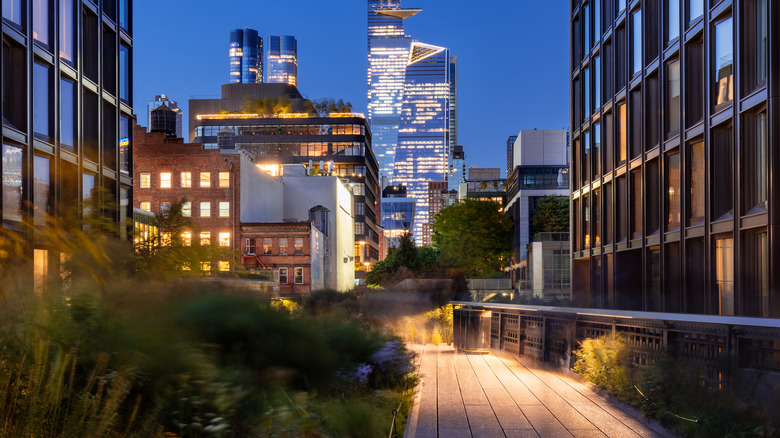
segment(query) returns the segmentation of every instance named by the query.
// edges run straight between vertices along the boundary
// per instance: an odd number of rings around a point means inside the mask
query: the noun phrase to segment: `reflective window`
[[[591,101],[591,91],[590,72],[590,68],[584,68],[584,81],[583,85],[584,93],[584,100],[585,118],[588,119],[592,112]]]
[[[94,191],[95,189],[95,175],[91,174],[84,173],[82,176],[82,190],[83,210],[85,217],[92,213]]]
[[[161,213],[169,211],[171,207],[171,202],[167,201],[165,201],[160,203],[160,211]]]
[[[279,254],[282,255],[287,255],[288,251],[288,239],[286,238],[280,238],[278,242],[279,244]]]
[[[2,16],[6,19],[21,26],[22,24],[22,0],[2,0]]]
[[[48,46],[50,42],[49,37],[49,30],[50,26],[49,21],[49,0],[32,0],[32,15],[33,35],[34,39]]]
[[[681,93],[680,82],[680,60],[671,61],[667,66],[667,74],[666,125],[666,130],[667,136],[679,132],[680,128],[680,97]]]
[[[688,225],[696,225],[704,221],[705,211],[705,172],[704,145],[703,141],[699,141],[689,146],[689,162],[688,166],[689,174],[689,180],[688,184],[689,190],[689,220]]]
[[[230,173],[228,172],[219,172],[219,187],[221,188],[225,188],[230,187]]]
[[[719,302],[719,315],[734,315],[734,268],[733,237],[715,238],[715,280]]]
[[[632,229],[631,238],[634,239],[642,237],[642,219],[643,213],[642,204],[641,171],[639,170],[631,172],[631,221],[631,231]]]
[[[76,142],[75,135],[75,125],[76,121],[75,114],[75,84],[69,80],[61,79],[60,84],[61,91],[60,98],[60,136],[61,148],[73,152],[75,151]]]
[[[585,4],[583,7],[583,15],[584,31],[585,53],[587,54],[592,46],[592,42],[593,40],[590,27],[591,18],[590,13],[590,4]]]
[[[741,44],[742,50],[741,54],[742,78],[744,91],[743,95],[747,94],[766,83],[767,73],[767,32],[768,28],[767,17],[767,0],[747,0],[742,3]]]
[[[715,24],[715,40],[713,61],[714,65],[714,73],[716,81],[715,85],[714,96],[715,106],[730,102],[733,98],[733,33],[732,18],[730,17]]]
[[[741,290],[743,295],[743,305],[741,313],[746,316],[769,317],[770,313],[769,268],[768,234],[765,229],[761,229],[746,231],[743,235],[743,250],[740,255],[742,264],[741,268],[743,283]]]
[[[185,217],[191,217],[192,213],[192,211],[191,202],[187,201],[186,201],[182,203],[182,216]]]
[[[680,5],[679,0],[667,0],[667,43],[679,37],[680,27],[680,12],[679,7]]]
[[[601,11],[600,4],[601,0],[592,0],[593,6],[593,26],[594,40],[597,41],[600,39],[601,31]]]
[[[192,176],[191,172],[181,172],[181,187],[184,188],[191,188],[192,184]]]
[[[626,7],[626,0],[617,0],[617,11],[619,12],[623,11]]]
[[[263,244],[263,254],[266,255],[271,255],[272,253],[272,239],[268,238],[265,238],[262,240]]]
[[[666,184],[667,230],[672,230],[680,227],[681,220],[680,213],[681,209],[680,198],[680,157],[679,153],[674,153],[667,156]]]
[[[225,247],[229,247],[230,245],[230,232],[220,232],[219,235],[219,246]]]
[[[593,101],[594,111],[599,109],[601,105],[601,59],[598,55],[593,58],[594,77],[593,90],[594,88],[593,97]]]
[[[2,212],[3,220],[22,221],[22,203],[23,199],[22,184],[22,148],[3,143],[2,148],[2,170],[3,174],[2,183]]]
[[[182,243],[183,246],[191,246],[192,242],[192,232],[188,231],[185,231],[181,233]]]
[[[294,254],[297,255],[303,255],[303,239],[301,238],[295,238],[294,241]]]
[[[618,131],[617,135],[618,141],[618,162],[625,162],[627,159],[627,120],[626,105],[627,104],[623,103],[618,106],[617,116],[618,118]]]
[[[119,64],[120,72],[120,90],[119,97],[123,100],[130,101],[130,53],[130,49],[124,45],[120,45],[120,66]]]
[[[160,175],[160,188],[171,188],[172,184],[171,183],[172,174],[169,172],[161,172]]]
[[[693,21],[703,15],[704,11],[704,4],[705,0],[689,0],[689,22]]]
[[[120,162],[120,171],[125,174],[128,174],[130,165],[129,161],[130,157],[130,127],[129,118],[125,116],[120,116],[119,152]]]
[[[36,218],[45,217],[50,211],[50,159],[35,155],[34,160],[33,201],[34,207],[34,213]]]
[[[200,202],[200,216],[203,217],[210,217],[210,208],[211,206],[210,201],[204,201]]]
[[[742,165],[743,184],[739,184],[743,190],[743,214],[749,214],[764,211],[768,208],[768,198],[767,159],[768,153],[767,122],[766,111],[756,114],[745,115],[743,126]]]
[[[594,180],[598,178],[601,174],[601,134],[600,123],[595,123],[593,126],[593,149],[592,153],[593,157],[592,162],[592,172]]]
[[[712,210],[712,221],[730,219],[733,213],[734,174],[733,133],[732,126],[728,126],[719,126],[712,130],[710,149],[708,158],[712,165],[711,171],[714,176],[712,180],[711,192]]]
[[[139,175],[139,188],[150,188],[151,184],[150,182],[151,180],[151,174],[148,172],[141,172]]]
[[[200,187],[210,187],[211,177],[211,173],[209,172],[200,172]]]
[[[130,30],[130,0],[119,0],[119,23],[121,28],[126,30]]]
[[[282,284],[288,284],[288,268],[284,267],[280,268],[279,269],[279,283]]]
[[[143,201],[139,203],[139,208],[146,211],[151,211],[151,208],[150,201]]]
[[[205,232],[200,232],[200,245],[204,246],[209,245],[210,245],[210,241],[211,233],[207,231],[203,231]]]
[[[642,71],[642,35],[641,10],[638,9],[632,13],[631,27],[632,31],[631,36],[632,34],[632,76]]]
[[[60,23],[59,36],[60,40],[59,53],[60,58],[72,64],[75,64],[75,40],[76,36],[75,31],[75,17],[74,0],[59,0],[59,25]]]
[[[33,126],[36,136],[40,137],[47,141],[50,139],[50,128],[51,124],[50,113],[50,101],[51,97],[50,82],[50,70],[48,66],[35,62],[33,66]]]

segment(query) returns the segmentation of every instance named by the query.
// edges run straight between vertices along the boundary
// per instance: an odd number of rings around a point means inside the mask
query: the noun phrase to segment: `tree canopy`
[[[400,237],[398,246],[390,249],[386,258],[375,264],[373,268],[367,273],[367,282],[370,284],[382,284],[395,274],[404,269],[413,274],[421,274],[427,272],[433,268],[439,260],[440,252],[435,248],[428,246],[417,247],[411,233],[407,231]]]
[[[542,232],[565,232],[569,230],[569,199],[566,197],[553,195],[540,200],[534,212],[534,216],[532,224],[537,233]]]
[[[433,224],[433,243],[441,252],[441,264],[450,269],[467,277],[486,277],[499,273],[508,264],[511,248],[510,240],[511,222],[508,216],[502,212],[501,206],[492,201],[466,200],[461,203],[449,206],[440,211]]]

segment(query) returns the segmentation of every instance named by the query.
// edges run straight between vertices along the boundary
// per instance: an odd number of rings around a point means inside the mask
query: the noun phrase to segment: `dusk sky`
[[[184,110],[185,137],[187,131],[188,101],[192,95],[219,95],[221,85],[228,81],[228,42],[230,29],[247,27],[258,29],[267,51],[268,35],[292,34],[298,39],[298,88],[303,95],[311,99],[326,97],[341,98],[352,103],[355,111],[366,114],[366,2],[362,0],[338,1],[308,0],[225,0],[216,2],[203,0],[140,0],[134,2],[134,108],[141,125],[146,125],[146,104],[157,94],[166,93]],[[567,129],[569,121],[568,97],[569,91],[568,5],[566,1],[481,1],[404,0],[403,7],[424,9],[421,13],[405,21],[406,34],[421,42],[448,47],[451,55],[458,56],[458,117],[459,143],[464,145],[468,166],[499,167],[505,174],[507,137],[525,129]]]

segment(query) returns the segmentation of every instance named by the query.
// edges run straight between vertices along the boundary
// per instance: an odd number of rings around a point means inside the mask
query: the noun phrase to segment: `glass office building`
[[[263,41],[256,30],[248,28],[236,29],[230,32],[229,59],[229,83],[263,83]]]
[[[58,217],[73,217],[85,214],[85,205],[91,201],[97,189],[102,188],[120,207],[113,213],[119,235],[125,238],[129,219],[131,187],[132,61],[132,0],[105,0],[99,3],[79,0],[34,1],[30,0],[3,0],[2,5],[2,54],[0,60],[2,83],[2,145],[0,149],[0,170],[2,174],[2,228],[14,230],[22,236],[31,231],[22,223],[37,225],[43,223],[47,214]],[[46,242],[35,242],[30,249],[30,258],[35,261],[36,288],[50,279],[58,278],[60,254],[47,247]],[[33,235],[27,235],[28,241],[33,242]]]
[[[778,267],[778,188],[780,184],[777,123],[779,115],[776,97],[780,86],[779,63],[770,61],[778,51],[780,12],[775,2],[760,0],[706,2],[702,0],[626,1],[591,0],[571,2],[571,70],[573,294],[580,304],[599,308],[780,318],[780,271]]]
[[[387,176],[389,180],[393,180],[393,170],[394,158],[397,142],[405,75],[412,41],[404,32],[404,20],[420,12],[420,9],[402,9],[400,0],[368,0],[368,26],[367,40],[368,50],[368,118],[374,137],[373,143],[379,166],[381,176]]]
[[[406,185],[409,198],[416,199],[416,208],[413,233],[416,242],[423,242],[423,225],[429,222],[428,205],[428,181],[446,181],[449,173],[448,157],[449,147],[449,99],[450,93],[449,70],[449,53],[446,48],[415,42],[411,46],[410,58],[406,70],[397,147],[394,160],[393,183]]]
[[[297,86],[297,41],[294,36],[286,35],[276,36],[272,35],[269,39],[269,44],[267,72],[267,83],[285,83]]]

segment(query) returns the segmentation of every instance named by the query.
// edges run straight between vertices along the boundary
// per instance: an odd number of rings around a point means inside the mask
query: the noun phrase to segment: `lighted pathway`
[[[670,436],[659,428],[660,433],[649,428],[643,420],[638,420],[576,380],[539,368],[526,367],[510,356],[456,354],[450,346],[416,346],[419,359],[421,380],[405,434],[406,438],[511,437],[655,437]]]

